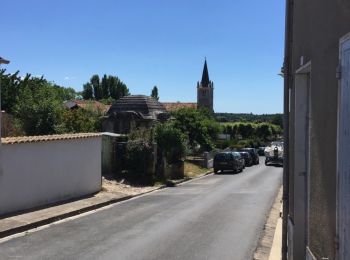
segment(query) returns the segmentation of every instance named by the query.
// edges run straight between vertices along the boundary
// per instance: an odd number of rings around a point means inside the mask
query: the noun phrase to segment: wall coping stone
[[[31,136],[10,137],[2,138],[1,139],[1,143],[5,145],[10,144],[28,143],[41,142],[57,141],[64,140],[78,139],[89,138],[101,137],[103,135],[100,133],[77,133],[75,134],[69,134],[51,135]]]

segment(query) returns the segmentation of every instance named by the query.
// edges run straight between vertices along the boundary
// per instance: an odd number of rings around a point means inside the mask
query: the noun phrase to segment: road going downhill
[[[251,259],[270,208],[281,184],[282,176],[282,168],[267,167],[260,162],[260,165],[246,168],[243,173],[235,174],[230,173],[224,174],[212,175],[189,182],[177,187],[164,189],[156,192],[114,205],[105,209],[74,219],[51,225],[47,228],[16,238],[7,241],[0,244],[0,259],[159,259],[163,260],[178,259],[233,259],[244,260]]]

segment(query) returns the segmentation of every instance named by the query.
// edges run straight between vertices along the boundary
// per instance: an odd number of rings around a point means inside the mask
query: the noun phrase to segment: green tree
[[[101,81],[102,97],[104,99],[106,99],[110,97],[109,88],[109,82],[106,74],[104,74]]]
[[[91,100],[95,97],[93,95],[94,90],[93,92],[93,87],[91,83],[87,83],[83,85],[83,87],[82,96],[84,100]]]
[[[67,88],[59,86],[55,84],[53,87],[55,90],[58,96],[58,98],[64,101],[76,99],[77,94],[75,90],[72,88],[71,87]]]
[[[275,125],[277,125],[281,127],[283,130],[283,115],[281,114],[277,114],[273,116],[271,120],[271,123]]]
[[[129,89],[127,87],[124,83],[117,78],[117,94],[116,99],[118,99],[122,97],[130,95]]]
[[[42,135],[55,133],[55,128],[59,121],[60,112],[62,111],[62,101],[52,85],[45,80],[37,78],[32,78],[25,87],[24,85],[19,91],[18,98],[19,102],[16,103],[13,111],[14,115],[19,121],[22,127],[27,135]]]
[[[116,100],[126,95],[130,95],[128,87],[121,81],[118,77],[104,74],[101,80],[98,75],[93,75],[88,83],[84,84],[83,89],[82,95],[83,99],[87,100],[91,99],[100,100],[104,103],[109,103],[107,104],[113,103],[113,100]]]
[[[185,134],[191,147],[194,148],[199,144],[202,149],[209,150],[213,149],[213,142],[216,138],[220,128],[219,124],[209,117],[202,111],[190,108],[185,108],[177,110],[173,113],[174,121],[174,127],[180,130],[184,134]]]
[[[268,139],[272,134],[272,132],[269,124],[265,123],[260,123],[262,124],[257,125],[255,132],[256,132],[256,136],[261,139],[265,141],[269,140]]]
[[[94,96],[95,100],[99,100],[103,98],[103,94],[102,89],[100,82],[100,79],[98,75],[93,75],[90,80],[90,82],[92,85],[94,93]]]
[[[6,72],[3,68],[3,70],[0,70],[1,92],[1,110],[4,110],[9,113],[12,113],[18,97],[19,90],[23,82],[19,76],[18,77],[19,71],[11,75],[12,74],[6,74]],[[30,75],[27,74],[24,80],[27,81],[30,76]]]
[[[241,123],[238,125],[237,132],[237,133],[241,135],[243,138],[244,139],[250,138],[254,133],[254,129],[252,125],[253,124],[247,123]]]
[[[79,109],[71,109],[73,110],[66,109],[61,112],[60,119],[60,124],[56,128],[57,133],[74,133],[85,132],[83,133],[92,132],[97,132],[101,130],[101,123],[100,116],[91,109],[83,109],[77,108]]]
[[[152,97],[158,101],[159,99],[158,90],[157,86],[154,86],[151,92],[151,97]]]

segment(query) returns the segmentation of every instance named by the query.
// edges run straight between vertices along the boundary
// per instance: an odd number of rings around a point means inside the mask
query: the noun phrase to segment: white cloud
[[[67,76],[66,77],[65,75],[64,80],[66,80],[66,81],[75,79],[77,77],[71,76],[73,77]]]

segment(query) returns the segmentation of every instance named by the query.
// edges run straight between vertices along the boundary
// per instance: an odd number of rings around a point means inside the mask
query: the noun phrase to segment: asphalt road
[[[246,168],[243,173],[210,175],[206,177],[194,180],[177,187],[164,189],[153,193],[120,203],[94,213],[52,225],[47,228],[4,242],[0,244],[0,259],[159,259],[163,260],[178,259],[240,259],[244,260],[251,259],[270,208],[281,184],[282,178],[282,168],[268,167],[262,164]]]

